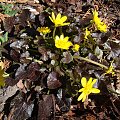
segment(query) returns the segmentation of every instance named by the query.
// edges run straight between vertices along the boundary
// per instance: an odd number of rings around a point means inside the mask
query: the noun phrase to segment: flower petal
[[[81,82],[82,86],[85,87],[87,83],[87,81],[85,77],[82,77]]]
[[[68,41],[67,44],[68,42],[69,47],[73,45],[72,42]]]
[[[55,20],[55,15],[53,11],[52,14],[52,19]]]
[[[91,93],[100,93],[100,90],[96,88],[92,88],[91,91]]]
[[[78,98],[77,100],[79,101],[83,98],[85,94],[83,93],[81,93],[81,94]]]
[[[61,14],[59,13],[56,18],[56,20],[62,19],[61,18]]]
[[[84,91],[84,88],[82,88],[77,92],[81,92]]]
[[[37,29],[38,33],[40,31],[40,27],[38,27]]]
[[[53,20],[49,15],[50,20],[53,22]]]
[[[92,86],[96,83],[97,79],[94,79],[91,84]]]
[[[92,84],[92,77],[90,77],[87,83],[88,86]]]
[[[63,40],[64,39],[64,35],[62,35],[64,34],[60,35],[60,39]]]
[[[83,99],[82,100],[83,103],[86,99],[87,97],[87,95],[84,95]]]
[[[65,17],[64,15],[61,19],[62,22],[65,22],[67,19],[66,15]]]
[[[65,37],[64,40],[66,42],[68,42],[69,37]]]
[[[62,26],[69,25],[71,23],[63,23]]]
[[[55,40],[59,40],[60,39],[59,36],[56,35]]]

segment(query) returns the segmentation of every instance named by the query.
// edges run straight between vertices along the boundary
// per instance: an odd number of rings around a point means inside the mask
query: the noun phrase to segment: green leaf
[[[4,37],[4,40],[5,42],[8,41],[8,32],[6,32],[3,37]]]
[[[4,42],[4,37],[0,36],[0,42]]]
[[[13,11],[9,11],[7,14],[10,16],[14,16],[17,12],[16,10],[11,10]]]
[[[3,43],[8,41],[8,32],[7,32],[2,36],[0,36],[0,42],[2,42]]]
[[[18,11],[12,9],[13,5],[12,4],[9,4],[5,5],[1,5],[0,8],[2,8],[2,13],[7,14],[10,16],[14,16]]]

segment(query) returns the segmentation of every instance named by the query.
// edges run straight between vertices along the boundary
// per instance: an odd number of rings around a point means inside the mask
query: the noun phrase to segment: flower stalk
[[[53,34],[53,40],[55,37],[56,27],[54,27]]]
[[[108,67],[104,65],[94,61],[90,59],[78,56],[73,56],[73,58],[83,60],[89,62],[98,66],[102,68],[108,69]]]

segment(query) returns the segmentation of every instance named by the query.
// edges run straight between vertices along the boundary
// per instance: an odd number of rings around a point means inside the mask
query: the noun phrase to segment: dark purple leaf
[[[5,19],[3,23],[4,27],[4,29],[10,33],[12,30],[15,24],[15,17],[9,17]]]
[[[17,17],[16,16],[16,20],[19,24],[20,23],[21,26],[25,27],[27,24],[27,20],[29,20],[30,16],[30,11],[28,9],[24,9],[21,14]]]
[[[73,61],[73,57],[70,52],[63,52],[63,56],[65,57],[60,60],[64,63],[71,63],[69,62]]]
[[[39,16],[39,21],[42,26],[44,26],[45,20],[45,15],[41,13]]]
[[[57,77],[57,73],[55,72],[53,72],[49,74],[47,80],[47,84],[49,89],[55,89],[61,86],[61,82],[59,81]]]
[[[118,57],[120,54],[120,45],[119,44],[112,41],[111,40],[109,45],[111,46],[109,46],[111,51],[107,58],[109,59],[112,58]]]
[[[40,67],[40,65],[38,63],[34,62],[33,62],[29,65],[28,69],[30,70],[34,70],[32,69],[39,71]]]
[[[38,115],[38,119],[36,120],[50,120],[54,119],[55,115],[55,110],[54,112],[55,106],[55,99],[53,95],[44,95],[42,96],[43,98],[44,99],[39,101]]]
[[[34,107],[34,104],[33,103],[27,104],[26,102],[16,101],[16,105],[14,107],[14,111],[11,117],[11,120],[22,120],[20,119],[24,120],[30,118]]]
[[[13,60],[13,61],[18,62],[19,62],[20,57],[20,53],[18,52],[13,49],[10,51],[10,55]]]
[[[9,77],[5,79],[5,85],[8,86],[13,86],[19,81],[17,81],[14,79],[10,77]]]
[[[49,56],[48,57],[47,50],[43,47],[39,47],[38,50],[40,54],[42,54],[41,58],[43,61],[47,61]]]

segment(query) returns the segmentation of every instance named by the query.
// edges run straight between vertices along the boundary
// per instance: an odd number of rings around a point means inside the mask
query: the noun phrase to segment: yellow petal
[[[62,22],[65,22],[67,19],[66,15],[65,17],[64,15],[61,19]]]
[[[93,12],[94,17],[97,17],[98,16],[98,12],[96,10],[94,11]]]
[[[69,37],[65,37],[64,40],[66,42],[68,42]]]
[[[77,100],[79,101],[83,98],[85,94],[83,93],[81,93],[81,94],[78,98]]]
[[[88,28],[86,28],[85,35],[85,37],[83,38],[88,39],[88,36],[90,36],[90,30],[89,32]]]
[[[64,34],[60,35],[60,39],[63,40],[64,39],[64,35],[62,35]]]
[[[37,29],[38,33],[40,31],[40,27],[38,27]]]
[[[82,77],[81,82],[82,86],[85,87],[87,83],[87,81],[85,77]]]
[[[84,95],[82,101],[83,103],[86,99],[87,95]]]
[[[78,51],[79,51],[80,46],[77,44],[76,43],[73,47],[73,51],[77,52]]]
[[[69,49],[69,47],[73,44],[69,41],[67,42],[65,42],[64,45],[64,49]]]
[[[100,93],[100,90],[96,88],[92,88],[91,91],[91,93]]]
[[[94,79],[91,84],[92,86],[96,83],[97,79]]]
[[[59,40],[60,39],[58,35],[57,37],[56,35],[55,40]]]
[[[92,83],[92,77],[90,77],[87,83],[87,85],[91,85]]]
[[[59,13],[56,18],[56,20],[62,19],[61,18],[61,14]]]
[[[77,92],[81,92],[84,91],[84,88],[82,88]]]
[[[52,18],[49,16],[50,20],[53,22],[54,22]]]
[[[52,14],[52,19],[55,20],[55,15],[53,11]]]
[[[72,42],[69,41],[67,42],[68,46],[69,47],[73,45]]]
[[[71,23],[63,23],[62,26],[69,25]]]

